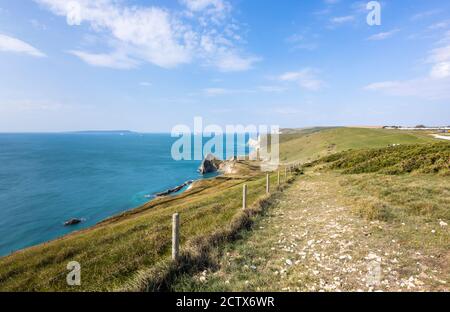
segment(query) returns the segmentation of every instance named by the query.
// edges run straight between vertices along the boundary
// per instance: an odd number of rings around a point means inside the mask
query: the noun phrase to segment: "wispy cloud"
[[[262,86],[256,86],[258,87],[236,89],[228,88],[206,88],[202,90],[201,95],[208,97],[214,97],[230,95],[245,94],[249,94],[262,92],[269,93],[280,93],[286,91],[286,87],[277,85],[264,85]]]
[[[420,12],[416,14],[411,17],[411,20],[416,21],[428,18],[436,15],[440,13],[441,13],[442,10],[438,9],[432,9],[434,10],[429,10]]]
[[[408,96],[422,98],[432,100],[450,99],[450,42],[441,47],[431,50],[424,63],[431,65],[427,76],[409,80],[388,81],[373,83],[365,87],[365,90],[381,92],[388,95],[397,96]],[[446,42],[450,37],[450,33],[449,33],[439,42]]]
[[[85,24],[89,25],[92,32],[101,34],[100,38],[104,38],[103,44],[108,45],[110,52],[96,53],[86,50],[74,50],[70,52],[90,65],[123,69],[133,68],[145,63],[150,63],[165,68],[171,68],[196,61],[200,61],[209,66],[215,67],[222,71],[240,71],[249,70],[260,58],[243,52],[240,47],[242,40],[238,33],[239,27],[231,15],[231,6],[227,0],[180,0],[182,10],[168,9],[156,6],[127,6],[125,2],[108,0],[97,1],[75,0],[68,2],[64,0],[34,0],[58,16],[66,17],[69,26]]]
[[[29,44],[19,39],[2,34],[0,34],[0,51],[7,52],[26,54],[35,57],[41,58],[46,56],[45,54],[36,48]]]
[[[181,3],[185,5],[190,11],[195,12],[207,11],[210,14],[224,14],[224,13],[229,11],[230,10],[230,6],[227,2],[220,0],[180,0]]]
[[[365,87],[365,90],[380,92],[390,96],[415,97],[430,100],[435,100],[450,99],[450,90],[448,87],[450,84],[450,79],[447,78],[438,80],[427,77],[403,81],[390,81],[375,83],[369,85]]]
[[[67,52],[78,57],[85,62],[93,66],[100,67],[106,67],[118,69],[128,69],[137,67],[138,63],[136,60],[130,58],[126,55],[120,53],[102,54],[97,54],[76,50],[72,51]]]
[[[450,27],[450,20],[445,20],[433,24],[428,27],[428,29],[432,30],[436,30],[445,29]]]
[[[345,16],[340,16],[334,17],[330,19],[331,23],[338,25],[347,23],[352,22],[355,20],[355,16],[353,15],[347,15]]]
[[[295,82],[303,89],[311,91],[318,91],[324,86],[324,82],[317,77],[318,71],[310,68],[307,68],[299,71],[287,72],[279,76],[278,80],[286,82]]]
[[[30,23],[34,28],[42,30],[47,30],[47,25],[42,22],[38,21],[40,20],[35,19],[31,19],[30,22]]]
[[[399,29],[395,29],[387,32],[381,32],[373,35],[368,38],[367,39],[367,40],[372,41],[379,41],[387,39],[391,37],[400,31]]]
[[[305,111],[296,107],[290,106],[276,106],[270,111],[273,113],[281,115],[293,115],[304,114]]]
[[[235,52],[227,50],[224,50],[219,48],[216,56],[211,58],[212,64],[217,67],[220,71],[224,72],[245,71],[253,68],[254,64],[262,60],[260,57],[246,56],[242,56]]]
[[[314,34],[310,34],[306,31],[292,35],[285,39],[286,42],[292,46],[291,50],[293,51],[298,50],[307,50],[312,51],[317,49],[319,45],[318,45],[317,41],[318,35]]]
[[[214,97],[227,95],[246,94],[256,93],[257,91],[258,90],[252,88],[250,89],[240,89],[220,88],[206,88],[202,90],[202,94],[207,97]]]
[[[211,97],[220,96],[222,95],[234,93],[236,91],[232,90],[223,88],[206,88],[203,90],[203,94],[206,96]]]
[[[265,85],[263,86],[259,86],[257,89],[263,92],[276,93],[280,93],[286,91],[286,87],[274,85]]]

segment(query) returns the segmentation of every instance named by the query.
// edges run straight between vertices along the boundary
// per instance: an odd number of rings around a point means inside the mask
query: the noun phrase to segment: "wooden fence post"
[[[243,186],[243,197],[242,208],[244,211],[247,207],[247,186],[245,183]]]
[[[178,260],[179,256],[179,249],[180,237],[179,239],[180,231],[180,218],[178,213],[174,213],[172,217],[172,260],[174,261]]]
[[[269,194],[270,192],[270,175],[268,172],[266,175],[266,193]]]
[[[285,167],[285,175],[284,173],[285,177],[285,183],[287,180],[287,167]]]
[[[277,183],[278,186],[280,186],[280,170],[278,170]]]

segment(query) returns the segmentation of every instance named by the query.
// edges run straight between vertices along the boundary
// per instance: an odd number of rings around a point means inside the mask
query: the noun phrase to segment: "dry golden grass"
[[[218,230],[226,231],[238,220],[242,217],[242,183],[248,184],[248,205],[256,204],[265,193],[265,175],[259,172],[253,163],[240,163],[241,175],[223,176],[208,180],[196,182],[192,189],[180,195],[157,199],[135,209],[101,222],[95,227],[71,234],[56,240],[20,251],[0,259],[0,291],[105,291],[123,288],[127,285],[142,285],[143,272],[154,271],[163,276],[165,271],[160,269],[170,267],[164,262],[170,257],[171,233],[171,215],[177,211],[181,216],[181,240],[184,246],[201,237],[208,237],[215,234]],[[82,268],[82,285],[78,287],[68,286],[66,282],[67,266],[68,261],[78,261]],[[273,173],[271,179],[272,184],[276,183],[276,177]],[[148,285],[159,283],[148,281]]]
[[[308,173],[299,179],[278,199],[267,215],[257,220],[251,232],[244,232],[242,240],[217,250],[215,254],[217,265],[193,276],[189,274],[178,277],[171,289],[177,291],[411,291],[448,291],[450,281],[449,246],[448,215],[450,208],[449,184],[441,177],[434,181],[432,176],[423,176],[343,175],[331,172]],[[370,215],[376,208],[366,205],[369,199],[375,202],[382,202],[396,218],[380,218],[377,213],[374,218]],[[436,204],[436,208],[424,211],[414,209],[411,202]],[[379,278],[372,279],[373,273],[379,268]],[[411,191],[403,192],[398,188],[405,188]],[[418,190],[417,194],[412,193],[413,188]]]

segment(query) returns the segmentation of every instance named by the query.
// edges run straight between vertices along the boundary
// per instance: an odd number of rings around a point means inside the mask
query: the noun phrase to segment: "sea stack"
[[[210,173],[217,172],[221,163],[221,161],[212,154],[208,154],[202,162],[202,163],[198,170],[201,174],[205,174]]]

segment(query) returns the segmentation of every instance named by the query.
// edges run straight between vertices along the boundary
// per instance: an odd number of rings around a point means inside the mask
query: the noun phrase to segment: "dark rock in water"
[[[80,219],[74,218],[72,219],[71,219],[65,222],[64,225],[67,226],[75,225],[80,223],[83,221]]]
[[[212,154],[208,154],[202,162],[200,167],[199,167],[198,171],[202,174],[212,173],[218,171],[221,161],[218,159]]]
[[[169,195],[177,192],[184,188],[184,187],[189,185],[193,183],[195,181],[189,180],[191,181],[188,181],[179,186],[176,187],[168,190],[164,192],[154,194],[156,195],[154,196],[160,197],[164,196],[168,196]]]

